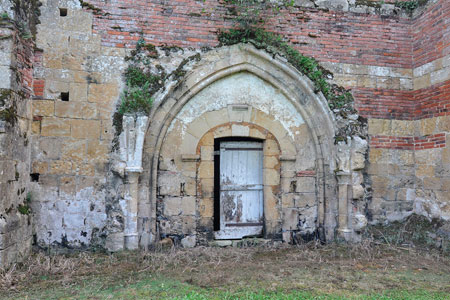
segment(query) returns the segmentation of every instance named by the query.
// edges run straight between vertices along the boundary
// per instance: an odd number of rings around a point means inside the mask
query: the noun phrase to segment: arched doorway
[[[203,57],[204,63],[194,70],[152,110],[144,148],[144,175],[141,180],[141,198],[140,219],[148,220],[141,230],[148,230],[154,238],[166,236],[195,236],[198,243],[214,237],[214,198],[214,142],[222,138],[235,138],[258,139],[262,141],[263,157],[262,164],[263,216],[263,235],[268,238],[282,238],[287,240],[292,232],[319,233],[328,238],[333,238],[336,227],[337,207],[336,190],[337,186],[334,174],[334,125],[325,99],[312,91],[311,83],[294,69],[264,52],[259,51],[248,45],[237,45],[216,50]]]

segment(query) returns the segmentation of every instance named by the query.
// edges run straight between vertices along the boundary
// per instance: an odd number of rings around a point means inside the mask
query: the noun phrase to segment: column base
[[[139,247],[139,243],[138,234],[126,234],[124,237],[124,243],[125,249],[130,250],[137,250]]]

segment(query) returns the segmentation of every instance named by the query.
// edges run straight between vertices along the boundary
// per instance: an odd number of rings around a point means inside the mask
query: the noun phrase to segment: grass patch
[[[276,299],[446,299],[450,292],[450,258],[433,251],[404,250],[392,246],[363,244],[359,245],[321,245],[312,243],[307,245],[294,246],[239,248],[218,248],[200,247],[193,249],[173,249],[168,251],[138,252],[125,252],[113,254],[89,253],[49,256],[37,254],[21,265],[17,265],[8,271],[0,272],[0,299]]]

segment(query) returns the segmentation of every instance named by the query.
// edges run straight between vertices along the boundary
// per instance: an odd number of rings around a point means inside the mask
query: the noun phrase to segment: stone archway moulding
[[[149,180],[148,198],[150,202],[151,236],[156,225],[156,206],[158,161],[164,139],[173,120],[190,99],[205,88],[216,81],[239,72],[248,72],[264,80],[280,91],[292,104],[302,116],[309,129],[315,146],[317,172],[319,210],[318,215],[318,222],[327,240],[333,239],[336,226],[337,210],[336,179],[334,174],[335,164],[335,157],[334,140],[335,130],[334,119],[323,95],[314,93],[312,82],[305,76],[283,61],[250,45],[239,44],[210,51],[202,56],[201,60],[193,70],[187,74],[181,82],[156,102],[150,114],[147,137],[145,143],[147,157],[144,157],[144,178]]]

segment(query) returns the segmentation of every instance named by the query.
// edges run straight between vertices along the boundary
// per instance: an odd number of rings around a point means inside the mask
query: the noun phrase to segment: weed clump
[[[425,217],[414,214],[402,221],[397,221],[387,224],[380,224],[368,226],[364,234],[368,238],[372,239],[375,241],[395,246],[404,246],[418,248],[436,248],[446,253],[450,253],[450,223],[435,219],[430,220]]]

